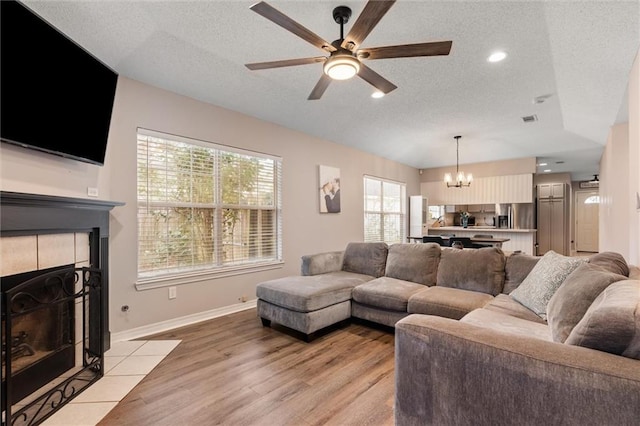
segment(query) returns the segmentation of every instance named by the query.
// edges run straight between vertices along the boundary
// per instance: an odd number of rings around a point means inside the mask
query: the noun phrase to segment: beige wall
[[[460,165],[460,169],[467,173],[471,173],[475,177],[485,177],[500,176],[536,173],[536,157],[528,157],[514,160],[507,160],[479,163]],[[445,173],[450,173],[455,174],[455,165],[451,166],[435,168],[423,169],[420,177],[422,182],[431,182],[442,181]]]
[[[629,223],[630,247],[629,257],[634,264],[640,265],[640,152],[640,50],[635,59],[630,75],[628,89],[628,94],[629,102],[628,106],[629,124],[628,130],[629,144],[629,155],[628,159],[629,169],[629,181],[630,183],[628,195],[629,205],[628,203]]]
[[[629,122],[616,125],[611,128],[603,156],[600,165],[600,195],[601,199],[600,210],[600,251],[617,251],[624,255],[628,262],[640,266],[640,252],[639,248],[640,234],[640,208],[638,199],[640,190],[640,174],[639,170],[640,160],[640,56],[636,56],[630,75],[628,87],[628,110]]]
[[[89,165],[3,144],[0,158],[2,190],[80,197],[86,197],[86,186],[98,187],[101,199],[123,201],[127,205],[113,209],[111,222],[110,279],[110,330],[118,332],[236,304],[242,295],[255,299],[255,284],[264,280],[299,273],[301,255],[317,252],[343,249],[348,242],[363,240],[363,174],[406,182],[408,195],[420,193],[418,170],[414,168],[323,140],[231,111],[120,77],[104,167]],[[177,286],[177,299],[169,300],[167,288],[137,291],[134,286],[137,274],[136,195],[136,127],[142,127],[154,130],[272,154],[283,157],[283,183],[284,265],[281,269],[210,280]],[[320,214],[318,204],[318,168],[320,164],[341,168],[342,214]],[[120,307],[126,304],[131,308],[127,313],[121,312]]]

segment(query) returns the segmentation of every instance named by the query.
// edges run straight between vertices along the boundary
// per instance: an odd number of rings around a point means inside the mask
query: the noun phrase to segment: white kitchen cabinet
[[[431,205],[466,205],[512,203],[533,203],[533,174],[527,174],[516,175],[475,178],[470,187],[456,188],[448,188],[444,182],[422,182],[421,187],[421,194],[429,199]]]
[[[545,184],[538,184],[538,199],[557,198],[564,198],[565,194],[565,183],[549,183]]]

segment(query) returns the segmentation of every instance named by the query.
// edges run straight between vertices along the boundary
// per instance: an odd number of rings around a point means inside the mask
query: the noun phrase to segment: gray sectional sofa
[[[256,289],[258,314],[265,325],[275,322],[303,333],[308,336],[320,329],[353,317],[393,327],[400,320],[410,314],[426,314],[458,319],[477,308],[486,307],[490,309],[515,311],[518,316],[532,314],[502,293],[515,289],[537,262],[537,258],[523,255],[507,256],[499,249],[490,247],[470,250],[444,248],[434,243],[418,244],[350,243],[343,251],[316,254],[302,257],[301,276],[291,276],[259,283]]]
[[[551,252],[539,257],[520,254],[507,255],[497,248],[465,250],[446,248],[433,244],[350,243],[344,251],[303,256],[302,275],[264,282],[257,285],[258,313],[266,326],[272,321],[309,335],[326,326],[355,317],[395,327],[396,396],[395,401],[395,419],[397,425],[532,425],[541,423],[571,425],[635,425],[640,423],[640,269],[627,265],[622,255],[607,252],[584,258],[570,258]]]

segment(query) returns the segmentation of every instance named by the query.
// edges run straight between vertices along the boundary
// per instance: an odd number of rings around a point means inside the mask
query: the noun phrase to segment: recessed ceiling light
[[[507,55],[504,51],[499,51],[492,53],[487,59],[487,61],[493,63],[501,61],[505,59]]]
[[[544,162],[546,163],[540,163],[537,165],[542,167],[543,166],[547,166],[548,163]]]
[[[551,169],[546,169],[542,171],[546,172],[545,173],[551,172]]]
[[[381,98],[385,96],[386,95],[382,92],[380,91],[376,91],[371,94],[372,99],[373,98]]]

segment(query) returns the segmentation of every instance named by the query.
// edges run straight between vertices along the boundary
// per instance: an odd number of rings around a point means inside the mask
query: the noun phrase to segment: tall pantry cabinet
[[[542,255],[551,250],[564,255],[568,255],[568,229],[569,197],[566,183],[546,183],[537,185],[537,255]]]

